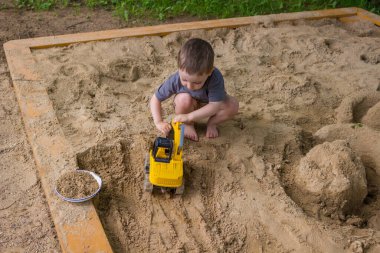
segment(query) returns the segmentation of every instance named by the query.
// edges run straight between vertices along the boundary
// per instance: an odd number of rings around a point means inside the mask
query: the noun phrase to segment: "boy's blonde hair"
[[[181,48],[178,54],[178,68],[185,71],[191,75],[195,74],[199,75],[211,73],[213,69],[214,65],[214,52],[211,45],[207,41],[197,38],[192,38],[185,43]]]

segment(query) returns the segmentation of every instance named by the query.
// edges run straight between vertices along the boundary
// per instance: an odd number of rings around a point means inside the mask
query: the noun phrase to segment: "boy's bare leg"
[[[180,93],[176,95],[174,99],[175,111],[176,114],[186,114],[191,112],[194,111],[197,106],[197,101],[190,96],[189,94],[185,93]],[[191,124],[185,124],[185,137],[189,139],[194,141],[198,141],[198,136],[194,127],[194,123],[189,123]]]
[[[237,100],[234,97],[227,95],[227,97],[221,108],[221,110],[217,112],[214,116],[210,117],[207,123],[207,127],[206,136],[208,138],[215,138],[219,136],[219,131],[218,133],[217,125],[225,121],[230,119],[235,115],[237,114],[239,108],[239,104]]]

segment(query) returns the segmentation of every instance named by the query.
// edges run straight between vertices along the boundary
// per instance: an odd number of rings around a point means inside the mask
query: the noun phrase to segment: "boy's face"
[[[179,73],[180,79],[183,86],[190,90],[198,90],[202,88],[205,82],[209,76],[210,76],[212,71],[210,73],[202,74],[203,75],[191,74],[193,75],[188,74],[185,70],[181,70],[180,68]]]

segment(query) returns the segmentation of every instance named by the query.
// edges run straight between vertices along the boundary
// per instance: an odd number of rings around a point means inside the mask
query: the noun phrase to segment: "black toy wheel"
[[[146,154],[144,166],[144,186],[143,184],[144,191],[152,193],[153,189],[153,185],[151,183],[149,179],[150,165],[149,158],[149,154],[150,153]]]

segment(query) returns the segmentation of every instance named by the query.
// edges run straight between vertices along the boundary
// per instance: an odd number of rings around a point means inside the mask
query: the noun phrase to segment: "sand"
[[[76,44],[66,47],[33,51],[40,73],[45,79],[46,87],[65,135],[77,154],[79,168],[94,171],[102,177],[104,186],[95,203],[98,213],[115,252],[363,252],[376,252],[380,251],[378,180],[380,176],[378,130],[378,95],[380,88],[380,29],[369,23],[343,24],[335,20],[273,24],[269,22],[233,29],[220,29],[175,33],[162,37],[158,36]],[[240,101],[240,112],[234,119],[219,126],[220,137],[216,139],[205,139],[205,122],[198,122],[196,128],[200,137],[200,142],[186,141],[184,146],[185,174],[186,185],[184,196],[175,196],[143,193],[144,157],[158,133],[153,124],[148,107],[149,99],[160,83],[176,70],[176,55],[180,46],[190,37],[200,37],[207,40],[213,45],[216,55],[215,64],[224,74],[227,92]],[[348,190],[342,198],[352,199],[355,206],[340,212],[322,212],[320,216],[311,215],[299,197],[298,169],[302,160],[314,147],[343,139],[351,150],[345,152],[356,162],[350,167],[354,172],[344,175],[351,179],[356,169],[365,169],[368,195],[363,191]],[[319,164],[340,163],[332,153],[320,152]],[[173,113],[172,101],[168,100],[164,105],[165,118]],[[329,192],[323,192],[323,198],[332,198]],[[340,206],[333,204],[333,211]]]
[[[86,172],[70,171],[60,176],[56,184],[56,189],[59,194],[66,198],[76,199],[88,197],[94,194],[99,189],[99,185],[94,177],[90,174]]]

